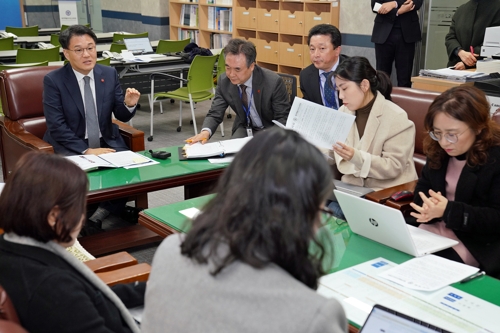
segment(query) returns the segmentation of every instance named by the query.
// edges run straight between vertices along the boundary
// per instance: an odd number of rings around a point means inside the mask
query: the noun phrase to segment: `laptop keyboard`
[[[384,310],[398,317],[400,317],[424,327],[431,329],[436,332],[445,333],[453,333],[435,326],[428,323],[409,316],[403,314],[388,308]]]

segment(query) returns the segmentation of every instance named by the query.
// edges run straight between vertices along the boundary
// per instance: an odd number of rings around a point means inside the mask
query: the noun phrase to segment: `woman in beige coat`
[[[413,160],[415,133],[415,125],[409,120],[405,111],[390,100],[390,95],[392,88],[389,78],[384,72],[376,71],[364,57],[351,57],[340,64],[334,73],[336,85],[344,105],[338,111],[355,115],[356,119],[349,133],[345,143],[337,142],[333,147],[334,157],[338,170],[343,174],[342,181],[350,184],[367,187],[377,190],[393,186],[417,179],[417,175]],[[338,205],[335,201],[330,207],[342,217],[338,209]]]

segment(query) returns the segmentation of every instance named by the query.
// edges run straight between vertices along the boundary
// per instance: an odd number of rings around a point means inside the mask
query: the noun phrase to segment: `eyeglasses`
[[[333,219],[336,223],[337,225],[341,225],[345,223],[346,223],[346,221],[338,218],[336,217],[334,212],[330,209],[327,207],[321,207],[320,210],[323,214],[322,215],[322,221],[321,221],[323,225],[327,224],[330,219]]]
[[[467,129],[460,133],[456,134],[448,133],[444,133],[444,137],[448,142],[453,143],[457,143],[458,141],[458,137],[467,131],[467,130],[471,128],[469,126]],[[439,142],[441,139],[443,135],[442,133],[438,132],[430,131],[429,134],[432,139]]]
[[[86,50],[88,54],[92,54],[95,51],[96,47],[94,46],[90,46],[90,47],[78,49],[70,50],[72,49],[68,49],[66,50],[71,51],[75,53],[75,55],[79,56],[83,56],[85,50]]]

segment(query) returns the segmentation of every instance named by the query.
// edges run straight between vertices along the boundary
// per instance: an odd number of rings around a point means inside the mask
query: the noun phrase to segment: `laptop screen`
[[[449,333],[449,332],[429,324],[392,310],[379,305],[375,305],[372,310],[360,331],[360,333],[394,333],[398,332],[413,333],[434,333],[438,332]]]
[[[128,51],[130,51],[134,53],[153,53],[153,50],[148,37],[142,37],[140,38],[124,38],[124,42]]]

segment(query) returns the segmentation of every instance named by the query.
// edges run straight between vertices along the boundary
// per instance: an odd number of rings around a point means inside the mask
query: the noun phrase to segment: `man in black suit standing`
[[[381,7],[378,10],[375,18],[371,41],[375,43],[376,63],[376,69],[384,71],[390,76],[392,71],[392,65],[395,60],[398,87],[411,87],[411,78],[415,48],[415,43],[421,40],[421,31],[417,11],[421,7],[423,0],[371,0],[372,9],[376,3],[380,3]]]
[[[329,24],[320,24],[313,27],[309,32],[307,41],[309,46],[310,56],[312,64],[307,67],[300,72],[300,87],[304,99],[336,109],[342,105],[342,101],[338,99],[338,95],[335,89],[335,82],[332,76],[327,75],[336,69],[339,63],[348,57],[340,54],[341,50],[341,34],[337,27]],[[326,84],[328,76],[330,79],[331,85]]]

